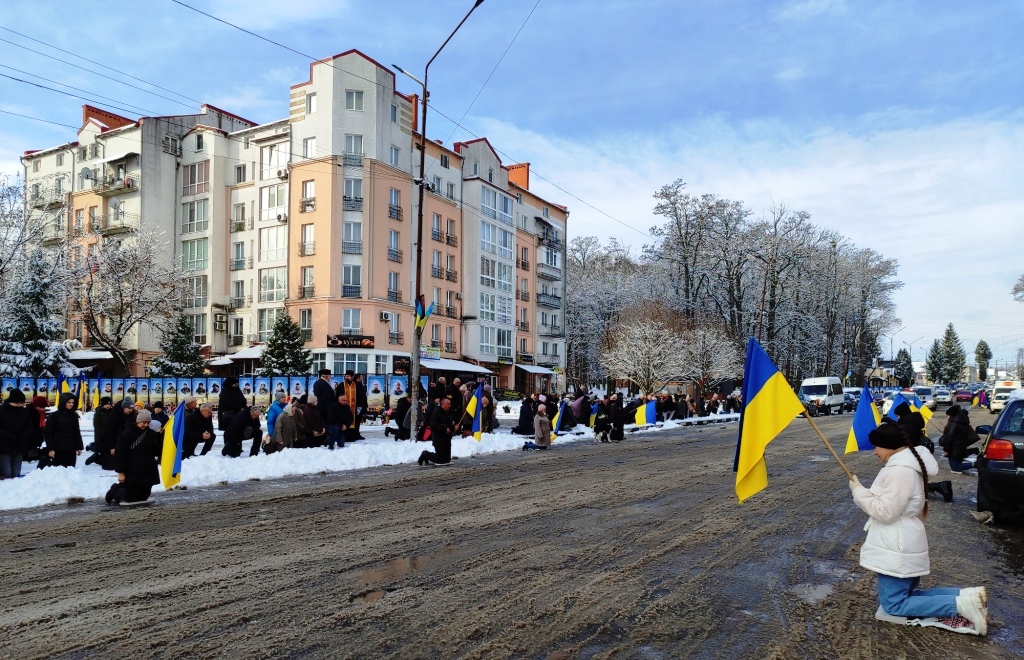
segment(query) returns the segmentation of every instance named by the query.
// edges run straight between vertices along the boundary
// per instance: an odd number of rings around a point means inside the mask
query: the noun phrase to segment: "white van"
[[[996,382],[992,390],[992,394],[989,408],[991,413],[995,414],[1004,408],[1012,393],[1021,388],[1021,381],[1017,380],[1004,380]]]
[[[844,401],[842,382],[838,377],[819,377],[805,379],[799,389],[799,393],[804,400],[815,405],[819,414],[829,415],[833,413],[842,414]]]

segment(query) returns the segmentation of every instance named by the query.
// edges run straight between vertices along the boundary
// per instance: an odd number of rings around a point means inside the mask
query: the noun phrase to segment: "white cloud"
[[[807,77],[808,73],[804,67],[797,65],[795,66],[791,66],[781,70],[774,75],[775,79],[781,82],[786,83],[796,82]]]

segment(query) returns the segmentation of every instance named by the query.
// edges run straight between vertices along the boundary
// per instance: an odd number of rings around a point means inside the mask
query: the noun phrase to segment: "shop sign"
[[[375,347],[374,337],[362,335],[327,335],[327,348],[350,348],[371,349]]]
[[[526,354],[522,353],[517,356],[518,362],[522,364],[533,364],[534,360],[533,354]]]
[[[420,359],[433,359],[437,360],[441,358],[441,349],[438,347],[425,346],[421,346],[420,351]]]

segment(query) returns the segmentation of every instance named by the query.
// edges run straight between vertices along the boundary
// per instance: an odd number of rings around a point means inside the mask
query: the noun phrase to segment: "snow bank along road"
[[[990,592],[990,636],[984,639],[875,622],[875,579],[856,565],[865,517],[854,509],[841,472],[805,422],[798,420],[768,448],[769,488],[741,507],[735,503],[731,468],[736,425],[681,429],[628,437],[622,444],[567,443],[548,452],[514,452],[465,457],[446,467],[397,466],[211,488],[143,509],[107,509],[100,504],[0,513],[0,657],[579,657],[618,653],[622,657],[882,657],[887,656],[1010,657],[1024,653],[1022,528],[978,526],[970,516],[974,482],[959,476],[953,505],[933,499],[929,521],[933,571],[924,584],[988,585]],[[820,418],[821,426],[840,448],[852,417]],[[849,465],[867,484],[879,469],[873,455],[849,456]]]

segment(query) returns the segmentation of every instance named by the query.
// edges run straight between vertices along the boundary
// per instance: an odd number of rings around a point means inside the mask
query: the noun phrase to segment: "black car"
[[[992,426],[984,425],[975,428],[979,435],[987,436],[976,464],[978,474],[977,511],[992,511],[997,522],[1002,514],[1008,512],[1021,512],[1024,508],[1024,398],[1014,398],[1009,401]]]
[[[849,393],[844,393],[844,400],[843,409],[848,412],[851,412],[856,410],[858,403],[857,398]]]

